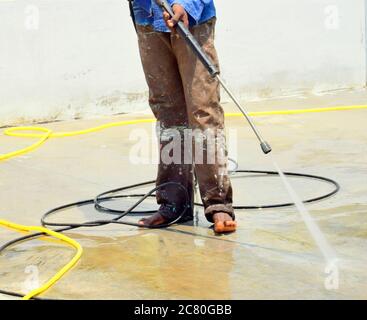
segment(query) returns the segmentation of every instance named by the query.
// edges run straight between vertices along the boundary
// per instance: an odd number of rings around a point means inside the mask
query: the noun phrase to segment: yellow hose
[[[341,111],[356,110],[367,109],[367,105],[356,105],[352,106],[343,106],[335,107],[315,108],[303,109],[281,110],[267,111],[253,112],[249,112],[249,115],[253,117],[261,116],[284,115],[294,115],[298,114],[315,113],[327,112],[336,111]],[[244,116],[240,113],[226,113],[226,117],[239,117]]]
[[[363,109],[367,109],[367,105],[354,106],[343,106],[339,107],[317,108],[306,109],[284,110],[267,111],[253,112],[249,112],[249,115],[253,117],[267,116],[280,115],[290,115],[310,113],[315,113],[337,111],[342,111]],[[86,134],[99,131],[110,128],[114,127],[138,124],[151,123],[155,122],[156,120],[152,118],[146,118],[148,119],[129,120],[125,121],[115,122],[104,124],[99,126],[81,130],[66,132],[55,132],[50,134],[49,137],[52,138],[68,137]],[[4,133],[6,135],[16,137],[37,138],[41,138],[45,135],[34,133],[23,133],[18,131],[42,131],[49,130],[42,127],[13,127],[5,130]],[[243,117],[242,113],[226,113],[225,116],[228,117]]]
[[[29,130],[45,132],[42,134],[38,134],[38,138],[40,138],[38,141],[31,145],[22,149],[17,150],[6,154],[0,154],[0,161],[5,160],[28,153],[36,149],[42,145],[51,135],[52,131],[46,128],[38,127],[17,127],[18,130]],[[15,128],[10,128],[13,129]]]
[[[137,124],[152,123],[156,121],[155,119],[140,119],[136,120],[131,120],[109,123],[87,129],[67,132],[53,132],[49,129],[41,127],[14,127],[4,130],[5,135],[16,137],[35,138],[39,138],[39,141],[25,148],[5,154],[0,155],[0,161],[9,159],[33,151],[39,147],[49,138],[53,138],[68,137],[86,134],[103,130],[109,128]],[[367,105],[357,105],[353,106],[345,106],[337,107],[319,108],[288,110],[265,111],[257,112],[250,112],[249,115],[253,117],[261,116],[284,115],[290,115],[310,113],[315,113],[335,111],[343,111],[350,110],[367,109]],[[225,117],[242,117],[242,113],[226,113]],[[43,134],[37,133],[25,133],[22,131],[39,131],[44,132]]]
[[[140,119],[138,120],[133,120],[109,123],[95,127],[89,128],[84,130],[80,130],[67,132],[59,132],[51,133],[50,137],[53,138],[68,137],[86,134],[95,132],[103,130],[109,128],[121,126],[131,125],[135,124],[152,123],[156,121],[155,119]],[[33,129],[36,131],[42,131],[39,129],[45,129],[41,127],[12,127],[4,130],[4,134],[10,136],[18,137],[37,138],[41,138],[43,135],[35,133],[20,133],[17,131],[32,131]]]
[[[43,227],[37,226],[27,226],[21,225],[4,220],[0,220],[0,225],[19,231],[26,231],[28,232],[32,231],[41,232],[47,234],[60,240],[75,248],[77,251],[76,253],[69,263],[68,263],[61,269],[50,279],[44,284],[40,287],[30,292],[23,297],[23,300],[28,300],[46,291],[59,280],[77,263],[81,256],[83,252],[83,250],[80,244],[74,240],[62,234]]]

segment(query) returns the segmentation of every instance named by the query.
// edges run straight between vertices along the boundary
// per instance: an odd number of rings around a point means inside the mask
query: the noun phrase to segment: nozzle
[[[261,148],[265,155],[266,154],[267,154],[271,152],[272,150],[271,146],[265,141],[264,140],[261,144]]]

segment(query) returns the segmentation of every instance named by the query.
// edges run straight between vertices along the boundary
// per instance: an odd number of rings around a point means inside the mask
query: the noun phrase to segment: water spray
[[[206,68],[212,77],[217,79],[221,85],[247,120],[260,143],[261,148],[265,155],[272,151],[271,146],[266,142],[256,127],[248,113],[242,106],[239,101],[228,87],[220,76],[219,71],[202,49],[200,45],[193,35],[182,21],[178,21],[175,27],[179,34],[186,42]],[[271,157],[273,164],[285,187],[289,195],[300,214],[305,224],[328,264],[335,263],[337,259],[335,252],[328,242],[321,230],[316,223],[290,183],[287,178],[278,165],[273,157]],[[175,15],[170,4],[165,0],[156,0],[159,6],[172,17]]]

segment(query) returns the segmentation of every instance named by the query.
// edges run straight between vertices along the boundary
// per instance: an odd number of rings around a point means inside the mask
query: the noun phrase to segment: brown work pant
[[[212,222],[212,215],[217,212],[226,212],[234,217],[232,205],[232,189],[227,169],[227,152],[224,133],[224,113],[220,103],[220,89],[218,81],[210,76],[207,70],[189,48],[183,39],[176,34],[155,32],[151,26],[138,26],[137,29],[141,59],[147,83],[149,87],[149,104],[158,122],[157,128],[160,145],[160,163],[158,169],[157,185],[172,182],[178,183],[187,188],[190,197],[192,197],[193,183],[193,167],[196,174],[207,219]],[[186,202],[184,191],[176,185],[170,185],[157,191],[157,202],[161,205],[160,213],[168,219],[173,219],[179,214]],[[214,45],[215,17],[205,23],[195,26],[191,30],[205,52],[219,68],[218,58]],[[207,139],[203,138],[204,142],[203,146],[204,154],[201,161],[187,161],[197,149],[189,147],[190,143],[184,143],[184,135],[187,128],[198,131],[205,132],[208,128],[215,138]],[[176,145],[180,143],[180,161],[167,162],[162,160],[162,150],[173,141]],[[215,162],[209,161],[204,152],[214,144],[217,148]],[[180,136],[176,140],[178,131]]]

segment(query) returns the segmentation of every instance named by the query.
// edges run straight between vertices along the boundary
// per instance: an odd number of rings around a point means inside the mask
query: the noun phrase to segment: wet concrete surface
[[[338,288],[328,289],[325,285],[329,278],[324,259],[295,208],[236,211],[239,227],[235,234],[216,236],[205,219],[201,207],[197,208],[194,222],[173,226],[164,230],[141,230],[131,226],[110,225],[96,228],[75,230],[65,234],[80,242],[84,249],[83,257],[76,267],[47,292],[44,297],[66,299],[317,299],[367,299],[367,180],[367,132],[366,128],[367,110],[274,116],[254,118],[257,124],[274,149],[274,155],[283,170],[320,175],[337,180],[342,190],[330,199],[306,205],[338,256]],[[52,139],[34,152],[0,163],[1,210],[0,218],[23,224],[38,225],[42,214],[51,208],[67,203],[90,198],[108,189],[154,179],[156,166],[152,164],[132,164],[129,154],[136,141],[129,140],[130,135],[137,135],[143,131],[152,139],[154,129],[150,123],[113,128],[81,136]],[[0,256],[0,288],[15,291],[26,291],[30,275],[25,268],[36,265],[41,284],[49,278],[73,256],[73,250],[55,241],[40,241],[36,240],[18,245],[9,249]],[[291,201],[278,177],[246,176],[242,178],[238,175],[233,178],[235,204],[250,205],[285,202]],[[241,169],[275,170],[269,157],[263,156],[257,142],[243,118],[228,118],[226,123],[231,132],[231,155],[236,158]],[[367,103],[367,93],[363,92],[347,92],[317,97],[293,98],[248,104],[251,111],[321,107]],[[55,131],[77,130],[111,122],[147,117],[141,114],[44,124]],[[97,212],[91,205],[66,211],[52,217],[53,221],[76,222],[111,217]],[[291,178],[291,182],[302,199],[320,195],[331,190],[330,186],[319,181]],[[0,138],[2,154],[27,145],[35,140],[2,136]],[[0,244],[19,236],[17,232],[0,228]],[[126,208],[135,199],[110,202],[111,207]],[[144,208],[155,208],[154,200],[148,200]],[[236,111],[232,105],[225,104],[226,112]],[[237,145],[237,154],[232,147]]]

